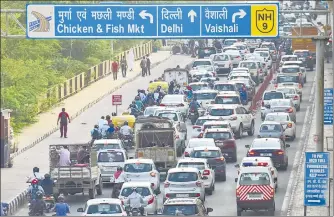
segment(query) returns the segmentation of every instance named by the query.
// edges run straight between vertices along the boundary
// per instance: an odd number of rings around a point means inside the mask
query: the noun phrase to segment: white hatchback
[[[185,157],[189,157],[191,153],[195,147],[202,147],[200,146],[207,147],[213,146],[215,147],[216,145],[214,141],[214,139],[208,138],[191,138],[188,142],[188,143],[185,149],[184,156]]]
[[[79,208],[78,207],[77,212],[84,213],[81,215],[86,216],[127,216],[127,214],[121,201],[122,200],[111,198],[100,198],[98,199],[92,199],[87,201],[85,207],[86,208]]]
[[[163,99],[161,101],[160,106],[163,106],[169,108],[173,108],[178,111],[182,113],[186,116],[188,113],[189,108],[189,104],[184,95],[178,95],[175,94],[171,95],[165,95]]]

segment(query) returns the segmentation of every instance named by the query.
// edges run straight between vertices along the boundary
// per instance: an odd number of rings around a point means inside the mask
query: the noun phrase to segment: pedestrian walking
[[[147,72],[150,76],[151,74],[150,70],[151,68],[151,63],[148,53],[146,59],[147,68]]]
[[[113,79],[116,80],[117,80],[117,75],[119,67],[118,63],[116,63],[118,62],[114,60],[114,63],[113,61],[112,65]]]
[[[146,73],[147,62],[146,61],[145,56],[144,56],[141,61],[140,64],[140,66],[142,70],[142,76],[145,77]]]
[[[61,139],[64,135],[64,138],[67,138],[67,128],[68,130],[67,126],[69,122],[70,124],[70,118],[68,114],[65,110],[65,108],[62,108],[62,110],[59,114],[58,116],[57,125],[58,125],[60,121],[60,130],[61,136],[60,135]]]
[[[121,58],[121,69],[123,77],[126,77],[127,69],[128,68],[127,61],[125,55]]]

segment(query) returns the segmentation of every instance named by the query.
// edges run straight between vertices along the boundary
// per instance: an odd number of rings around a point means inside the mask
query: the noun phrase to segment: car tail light
[[[155,177],[156,175],[156,173],[155,172],[151,172],[150,175],[151,177]]]
[[[234,117],[230,117],[230,120],[237,120],[237,117],[235,115]]]
[[[255,151],[249,151],[248,154],[249,155],[253,156],[257,154]]]
[[[260,162],[256,164],[259,166],[266,166],[264,167],[268,166],[268,162]]]
[[[148,205],[153,203],[154,201],[154,196],[150,196],[152,197],[148,200]]]
[[[236,56],[237,59],[238,57],[238,59],[242,57],[238,56]]]
[[[277,88],[278,86],[278,84],[275,84],[274,87]]]
[[[198,187],[202,187],[202,183],[199,181],[197,182],[196,183],[197,188]]]
[[[292,128],[292,123],[288,123],[287,127]]]
[[[196,125],[195,126],[194,124],[193,129],[197,129],[202,128],[200,126]]]
[[[203,133],[200,133],[198,137],[199,138],[203,138]]]
[[[299,96],[295,95],[297,96],[293,96],[295,97],[292,99],[297,100],[299,99]]]
[[[210,170],[204,170],[203,173],[203,175],[210,175]]]
[[[290,108],[286,110],[288,113],[292,113],[294,111],[292,110],[294,109]]]
[[[312,56],[309,56],[309,59],[312,59]]]
[[[223,157],[216,158],[216,161],[221,162],[221,161],[225,161],[225,158],[224,157]]]
[[[273,188],[272,187],[270,194],[271,197],[274,197],[274,193],[275,193]]]
[[[188,155],[189,157],[189,153],[188,152],[184,152],[184,155],[187,156]]]
[[[194,196],[196,197],[200,197],[200,193],[198,193]]]
[[[167,106],[164,104],[159,104],[159,106]]]
[[[167,194],[165,195],[167,199],[168,198],[170,197],[170,194]]]
[[[185,105],[182,103],[180,104],[178,104],[177,107],[183,107]]]
[[[227,148],[234,148],[235,147],[235,143],[232,141],[226,141],[228,142],[224,142],[224,147]]]
[[[277,150],[276,153],[278,155],[283,155],[284,153],[284,151],[282,150]]]
[[[170,183],[169,182],[165,182],[164,184],[164,188],[168,188],[170,185]],[[166,197],[167,197],[167,196],[166,195]]]

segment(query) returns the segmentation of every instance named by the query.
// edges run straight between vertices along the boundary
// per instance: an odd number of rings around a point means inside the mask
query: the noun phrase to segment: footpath
[[[314,141],[315,129],[315,121],[314,103],[310,110],[314,110],[309,114],[312,115],[313,113],[312,119],[309,123],[311,127],[308,137],[308,142],[305,144],[300,144],[303,146],[299,157],[296,155],[298,166],[296,173],[294,182],[292,186],[291,196],[289,201],[286,216],[304,216],[304,176],[305,152],[315,152],[316,150]],[[326,206],[320,207],[307,207],[306,216],[333,216],[333,200],[334,202],[333,193],[333,181],[330,185],[331,192],[330,199],[327,191],[327,204],[330,208]],[[330,177],[333,178],[333,164],[334,166],[333,157],[333,125],[324,125],[324,151],[330,153]],[[325,88],[333,88],[333,69],[330,62],[329,64],[325,64]],[[284,213],[280,214],[284,216]]]
[[[19,151],[12,156],[14,163],[12,168],[1,168],[1,202],[7,202],[11,204],[10,213],[14,212],[24,201],[25,192],[21,192],[27,187],[26,181],[26,177],[22,176],[22,172],[32,171],[32,167],[28,164],[34,160],[29,158],[24,152],[31,148],[28,152],[34,152],[35,157],[39,160],[39,150],[35,150],[33,147],[56,131],[58,130],[57,121],[57,116],[61,109],[65,107],[72,120],[101,100],[126,84],[134,80],[141,75],[140,62],[136,60],[134,70],[127,73],[127,77],[124,79],[119,71],[118,76],[118,80],[114,81],[112,74],[102,79],[97,81],[81,91],[65,100],[49,111],[38,116],[38,121],[34,124],[24,129],[18,137],[19,147]],[[152,63],[152,68],[158,65],[171,57],[170,51],[160,51],[149,55]]]

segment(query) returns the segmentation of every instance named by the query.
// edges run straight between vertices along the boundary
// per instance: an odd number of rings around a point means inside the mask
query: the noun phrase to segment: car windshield
[[[255,51],[255,53],[259,53],[261,57],[265,57],[265,58],[269,56],[269,53],[267,52]]]
[[[177,95],[167,95],[162,99],[161,104],[167,104],[165,103],[169,104],[167,103],[174,104],[183,103],[183,96]]]
[[[144,112],[144,115],[147,116],[153,115],[156,110],[160,108],[158,107],[147,107]]]
[[[293,55],[297,55],[299,57],[305,57],[309,56],[309,52],[307,51],[302,51],[304,52],[299,51],[301,52],[297,51],[293,53],[295,54]]]
[[[120,144],[116,143],[106,143],[102,144],[94,144],[94,148],[97,150],[110,149],[121,149]]]
[[[198,100],[213,100],[217,95],[217,93],[195,93],[194,95],[197,99]]]
[[[168,113],[164,112],[166,113],[159,113],[158,116],[160,117],[167,118],[171,120],[176,122],[177,120],[178,122],[178,117],[176,113]]]
[[[199,56],[206,57],[207,57],[213,54],[216,54],[216,49],[213,47],[209,47],[205,48],[200,48],[198,52]]]
[[[202,61],[196,61],[193,63],[193,67],[196,67],[202,65],[207,65],[211,66],[211,62],[210,61],[206,61],[204,60]]]
[[[288,82],[299,83],[299,76],[277,76],[277,83],[283,83]]]
[[[301,70],[298,68],[282,68],[281,72],[284,73],[297,73]]]
[[[194,216],[197,214],[196,209],[196,205],[190,204],[192,205],[164,205],[164,206],[163,210],[162,215],[171,216],[181,215],[190,216]]]
[[[205,138],[213,138],[215,140],[223,140],[232,139],[232,136],[230,132],[209,132],[205,133],[204,139]]]
[[[282,61],[298,61],[298,57],[282,57]]]
[[[191,90],[196,91],[207,88],[208,86],[208,84],[204,83],[206,84],[192,84],[188,85],[193,89]]]
[[[195,125],[199,126],[203,126],[203,125],[206,121],[210,121],[210,119],[198,119],[195,124]]]
[[[281,130],[281,126],[277,124],[262,124],[260,130],[260,132],[280,132]]]
[[[265,118],[265,121],[271,121],[280,122],[284,122],[289,121],[289,116],[287,115],[272,115],[268,114]]]
[[[279,92],[266,92],[264,95],[263,100],[279,99],[283,99],[284,98],[283,93]]]
[[[263,44],[262,43],[261,48],[269,48],[269,50],[275,50],[275,46],[272,44]]]
[[[205,165],[204,162],[183,162],[178,164],[178,168],[197,168],[199,170],[203,170],[205,169]]]
[[[98,156],[98,162],[123,162],[125,161],[124,156],[122,152],[114,151],[110,152],[100,152]]]
[[[235,86],[232,84],[215,84],[214,89],[220,91],[236,91]]]
[[[120,213],[121,215],[122,211],[121,206],[118,204],[94,204],[89,206],[86,213],[90,215],[103,214],[107,215],[108,214],[115,214]]]
[[[271,101],[270,103],[271,107],[277,107],[284,106],[285,107],[286,106],[290,106],[290,102],[285,100],[283,101]]]
[[[234,114],[234,110],[232,109],[211,109],[210,113],[209,114],[209,115],[214,116],[229,116]]]
[[[252,69],[256,69],[256,63],[254,62],[241,62],[239,66],[240,67]]]
[[[197,181],[198,179],[198,174],[194,172],[177,172],[173,173],[169,173],[168,176],[168,181],[173,182],[190,182]]]
[[[240,100],[238,96],[217,96],[215,99],[215,104],[240,104]]]
[[[279,88],[276,90],[284,93],[287,94],[296,94],[296,90],[295,89],[287,88]]]
[[[242,173],[240,176],[239,185],[270,185],[270,179],[268,174],[266,173]]]
[[[147,163],[132,163],[128,164],[125,164],[124,169],[125,172],[134,173],[139,173],[148,172],[152,171],[152,165]]]
[[[196,158],[217,158],[221,157],[221,153],[217,150],[196,150],[198,151],[194,151],[191,153],[191,157]]]
[[[223,44],[226,46],[227,45],[228,46],[232,45],[238,41],[236,40],[225,40]]]
[[[142,197],[146,197],[150,195],[151,195],[151,193],[149,189],[150,188],[144,187],[136,187],[137,194],[138,192]],[[133,192],[133,188],[131,187],[126,187],[128,188],[123,188],[122,193],[121,191],[121,196],[127,197]]]
[[[228,61],[229,60],[229,56],[227,55],[215,55],[213,61]]]

